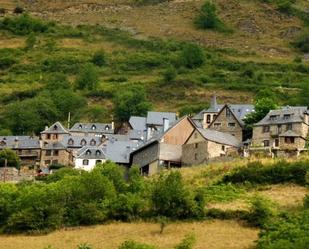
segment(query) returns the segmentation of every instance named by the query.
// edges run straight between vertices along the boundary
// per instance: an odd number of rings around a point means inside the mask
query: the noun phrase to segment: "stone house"
[[[241,143],[236,137],[229,134],[209,129],[196,128],[194,131],[182,147],[182,161],[183,165],[194,165],[207,163],[212,160],[233,155],[238,155],[241,147]]]
[[[62,142],[70,133],[64,128],[60,122],[56,122],[56,123],[49,127],[44,130],[41,134],[41,152],[40,167],[46,167],[52,164],[73,165],[73,155],[71,151],[67,149],[67,148]]]
[[[223,132],[228,133],[235,136],[238,140],[243,141],[244,137],[243,138],[244,132],[244,119],[249,113],[254,112],[254,106],[247,104],[237,104],[221,105],[217,104],[217,100],[215,96],[211,99],[210,108],[203,110],[192,118],[194,121],[197,127],[204,128],[204,129],[208,128]]]
[[[0,136],[0,150],[6,148],[13,149],[19,157],[21,162],[21,166],[34,166],[39,165],[41,152],[40,143],[39,138],[35,137],[27,136]]]
[[[184,117],[177,121],[169,127],[170,126],[165,126],[165,130],[163,130],[161,134],[153,137],[145,143],[135,149],[131,154],[131,164],[136,165],[140,167],[143,174],[150,175],[155,173],[159,171],[163,167],[169,168],[172,167],[181,167],[182,151],[182,146],[188,139],[195,128],[193,121],[188,117]]]
[[[99,123],[75,123],[69,131],[71,135],[80,136],[94,136],[103,137],[108,134],[114,134],[114,130],[115,130],[114,126],[114,122],[113,122],[109,124]]]
[[[260,121],[254,125],[252,143],[250,149],[251,154],[258,153],[263,151],[267,154],[272,156],[281,155],[297,155],[306,149],[306,145],[308,142],[309,120],[309,113],[307,107],[294,107],[286,106],[288,107],[283,107],[277,110],[272,110]]]

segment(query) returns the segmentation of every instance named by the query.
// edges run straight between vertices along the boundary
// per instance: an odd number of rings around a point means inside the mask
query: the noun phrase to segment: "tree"
[[[203,51],[198,45],[194,44],[188,44],[184,46],[184,47],[181,54],[181,59],[183,63],[184,66],[191,69],[197,68],[203,65],[205,61]]]
[[[206,1],[202,6],[198,16],[197,17],[195,21],[195,23],[198,28],[205,29],[216,29],[221,23],[221,22],[218,17],[216,12],[216,8],[215,4],[211,3],[212,2]]]
[[[7,167],[12,167],[19,168],[20,166],[20,160],[16,153],[13,150],[9,149],[6,148],[6,149],[0,151],[0,167],[4,167],[5,165],[5,160],[7,160]]]
[[[98,105],[93,105],[95,106],[90,106],[86,111],[86,115],[88,120],[91,122],[102,122],[106,119],[107,113],[107,111],[105,107]]]
[[[119,92],[116,96],[114,100],[115,104],[115,112],[116,116],[119,121],[127,121],[132,116],[143,116],[147,114],[147,113],[151,108],[151,103],[147,101],[145,89],[141,86],[131,86],[129,88]]]
[[[164,82],[169,82],[173,81],[176,77],[177,76],[177,72],[175,68],[171,65],[163,72],[163,76]]]
[[[63,90],[64,89],[70,89],[71,87],[70,83],[67,79],[67,76],[63,73],[55,73],[49,78],[45,88],[51,91],[57,90],[59,89]]]
[[[106,56],[104,51],[99,51],[95,53],[92,58],[91,62],[97,66],[101,67],[105,65],[106,63]]]
[[[81,72],[78,76],[76,81],[76,85],[77,89],[84,90],[84,89],[93,90],[97,89],[99,81],[98,74],[96,68],[91,64],[86,64],[83,68]]]

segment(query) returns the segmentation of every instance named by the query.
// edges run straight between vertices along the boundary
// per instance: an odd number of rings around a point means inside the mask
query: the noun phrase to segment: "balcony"
[[[21,158],[37,157],[39,157],[39,153],[36,151],[24,151],[20,152],[17,152],[17,155]]]

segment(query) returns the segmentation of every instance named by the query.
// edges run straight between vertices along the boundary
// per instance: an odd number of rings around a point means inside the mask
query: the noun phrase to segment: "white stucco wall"
[[[87,171],[91,171],[96,165],[98,159],[88,159],[89,162],[88,165],[83,165],[83,163],[84,159],[77,159],[79,158],[75,159],[75,168],[78,169],[82,169]],[[102,162],[103,163],[107,160],[101,159],[100,159]]]

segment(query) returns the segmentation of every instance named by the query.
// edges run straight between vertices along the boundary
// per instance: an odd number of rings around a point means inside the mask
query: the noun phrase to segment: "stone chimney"
[[[164,132],[168,130],[169,126],[169,119],[165,118],[163,118],[163,130]]]
[[[217,99],[216,95],[213,95],[211,99],[210,107],[216,109],[217,109]]]

